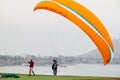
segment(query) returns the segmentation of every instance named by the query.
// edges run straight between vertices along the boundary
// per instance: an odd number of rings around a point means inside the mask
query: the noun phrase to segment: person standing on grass
[[[56,60],[54,58],[52,65],[53,75],[55,75],[56,77],[57,73],[57,67],[58,65]]]
[[[33,70],[34,65],[34,61],[32,59],[28,62],[29,64],[29,75],[30,77],[32,72],[35,77],[35,74]]]

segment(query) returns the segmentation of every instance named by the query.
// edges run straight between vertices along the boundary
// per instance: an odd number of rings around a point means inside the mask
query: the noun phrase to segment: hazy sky
[[[97,49],[93,42],[92,42],[86,34],[75,25],[65,18],[55,13],[49,11],[43,10],[38,10],[34,12],[33,13],[33,9],[35,6],[40,0],[0,0],[0,54],[20,55],[28,54],[32,54],[44,56],[52,55],[50,56],[65,55],[78,55],[83,54],[90,51],[94,49]],[[103,23],[106,27],[112,39],[119,39],[120,37],[120,19],[119,21],[120,15],[120,0],[75,0],[77,1],[85,6],[95,14]]]

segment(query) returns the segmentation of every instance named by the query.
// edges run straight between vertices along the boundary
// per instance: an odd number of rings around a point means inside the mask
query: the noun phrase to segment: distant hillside
[[[35,65],[38,66],[43,65],[43,66],[47,65],[51,65],[53,59],[56,58],[58,62],[61,66],[65,65],[69,65],[82,64],[80,63],[85,64],[103,64],[102,57],[100,54],[100,52],[96,49],[97,50],[93,50],[83,55],[73,56],[67,56],[59,55],[58,57],[50,56],[46,56],[44,57],[32,55],[27,55],[23,57],[24,56],[18,56],[4,55],[0,55],[0,66],[6,66],[17,65],[21,65],[25,66],[26,64],[28,67],[28,62],[31,58],[32,59],[35,61]],[[114,43],[115,49],[114,56],[111,62],[111,64],[120,64],[120,38],[119,40],[115,40],[113,41]]]
[[[79,55],[81,56],[87,59],[88,59],[88,63],[103,63],[102,58],[102,56],[101,56],[99,51],[98,50],[95,50],[91,51],[83,55]],[[113,40],[113,43],[115,48],[114,55],[111,62],[113,64],[120,64],[120,39],[118,40]],[[96,60],[96,61],[95,62],[95,60]]]

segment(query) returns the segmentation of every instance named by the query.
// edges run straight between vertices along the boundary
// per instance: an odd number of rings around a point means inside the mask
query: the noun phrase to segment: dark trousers
[[[57,69],[54,69],[53,71],[53,75],[57,75]]]

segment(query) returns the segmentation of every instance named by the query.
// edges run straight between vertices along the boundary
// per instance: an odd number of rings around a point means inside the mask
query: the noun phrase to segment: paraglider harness
[[[0,78],[20,78],[20,76],[16,74],[8,73],[1,73],[0,76]]]
[[[53,64],[52,66],[52,70],[57,70],[57,68],[58,64]]]

